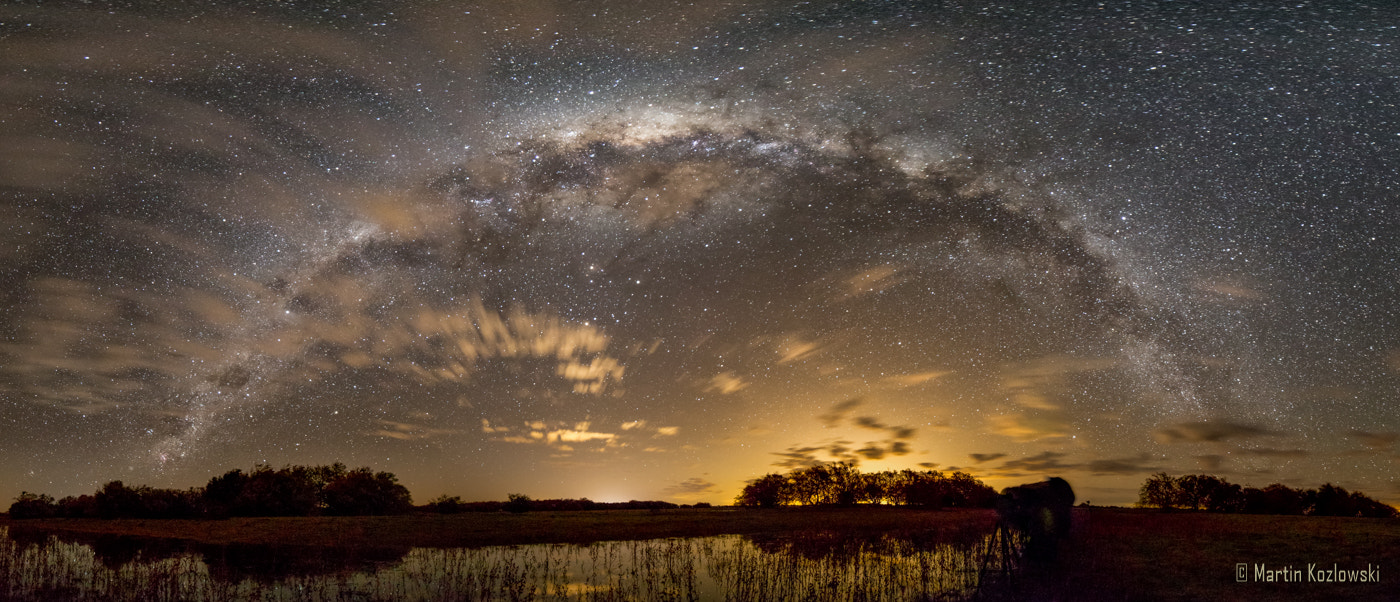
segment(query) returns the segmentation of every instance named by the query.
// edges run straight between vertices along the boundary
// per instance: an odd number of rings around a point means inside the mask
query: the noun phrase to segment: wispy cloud
[[[796,335],[791,335],[780,342],[777,348],[778,358],[778,364],[787,364],[808,359],[815,355],[822,348],[818,342],[806,340]]]
[[[1134,457],[1124,458],[1101,459],[1091,461],[1084,467],[1090,472],[1096,474],[1129,475],[1149,473],[1162,470],[1161,466],[1157,465],[1149,455],[1144,453]]]
[[[1010,394],[1013,402],[1025,408],[1048,410],[1061,409],[1062,404],[1058,399],[1068,384],[1068,378],[1071,374],[1104,370],[1112,367],[1117,363],[1114,359],[1063,355],[1050,355],[1028,362],[1009,365],[1003,370],[1003,386]]]
[[[1241,449],[1239,452],[1246,455],[1251,455],[1265,457],[1290,459],[1302,458],[1311,455],[1307,450],[1297,449],[1255,448],[1257,449]]]
[[[886,381],[902,387],[910,387],[923,384],[939,378],[946,375],[951,374],[951,371],[926,371],[916,373],[893,375],[885,377]]]
[[[735,374],[731,371],[727,371],[713,376],[705,390],[718,392],[722,394],[730,394],[735,393],[748,387],[750,383]]]
[[[1069,425],[1066,417],[1060,412],[1033,411],[996,415],[992,415],[987,418],[987,425],[990,432],[1008,437],[1021,442],[1026,442],[1058,437],[1065,437],[1069,435]]]
[[[818,415],[818,419],[820,420],[829,428],[837,426],[843,421],[848,414],[866,402],[863,398],[852,398],[835,404],[830,410]]]
[[[459,434],[461,430],[435,428],[424,425],[407,422],[400,422],[385,420],[378,420],[379,428],[367,432],[368,435],[392,438],[402,440],[419,440],[448,435]]]
[[[1386,451],[1392,449],[1400,438],[1400,434],[1392,432],[1371,432],[1359,430],[1352,430],[1347,434],[1352,438],[1357,440],[1364,446],[1373,450],[1382,451]]]
[[[1218,442],[1273,434],[1272,431],[1255,426],[1227,421],[1213,421],[1211,422],[1199,422],[1181,423],[1157,429],[1153,434],[1155,439],[1161,443],[1177,443]]]
[[[718,491],[717,484],[698,477],[692,477],[684,481],[667,486],[663,489],[663,493],[670,496],[685,498],[698,497],[715,493]]]

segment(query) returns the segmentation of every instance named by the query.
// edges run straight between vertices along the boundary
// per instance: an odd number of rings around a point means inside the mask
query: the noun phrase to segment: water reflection
[[[25,533],[0,526],[0,600],[444,600],[894,600],[965,599],[975,594],[983,576],[1000,570],[1000,558],[987,558],[985,534],[953,541],[907,535],[850,537],[831,533],[808,533],[775,537],[739,536],[611,542],[584,545],[564,544],[369,552],[315,548],[232,546],[196,546],[181,542],[115,537],[80,539]]]

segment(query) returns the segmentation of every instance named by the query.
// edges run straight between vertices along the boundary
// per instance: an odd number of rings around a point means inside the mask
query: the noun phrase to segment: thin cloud
[[[715,483],[703,479],[698,477],[693,477],[681,482],[670,485],[663,489],[664,494],[677,497],[696,497],[716,493],[718,489]]]
[[[1089,462],[1084,468],[1092,473],[1097,474],[1127,475],[1149,473],[1162,470],[1162,467],[1152,464],[1150,455],[1144,453],[1135,457],[1094,460]]]
[[[1010,365],[1003,371],[1003,387],[1010,393],[1012,401],[1022,407],[1041,410],[1059,410],[1063,405],[1058,400],[1068,385],[1069,376],[1076,373],[1098,371],[1110,368],[1116,364],[1116,360],[1104,358],[1085,358],[1066,355],[1050,355],[1027,362]]]
[[[385,420],[376,421],[382,427],[365,433],[369,435],[390,438],[401,440],[421,440],[441,436],[457,434],[462,431],[451,429],[442,429],[429,427],[425,425],[406,422],[400,422]]]
[[[852,398],[839,403],[823,414],[818,415],[818,419],[822,421],[827,427],[834,427],[841,423],[847,414],[864,403],[864,398]]]
[[[951,371],[929,371],[916,373],[887,376],[886,381],[901,387],[910,387],[920,385],[939,378],[946,375],[951,374]]]
[[[1259,448],[1257,449],[1244,449],[1240,450],[1242,454],[1276,458],[1301,458],[1309,456],[1311,452],[1301,449],[1287,449]]]
[[[1224,421],[1204,422],[1181,423],[1156,430],[1153,434],[1155,439],[1160,443],[1176,443],[1219,442],[1235,439],[1244,439],[1253,437],[1273,434],[1273,432],[1262,428],[1249,425]]]
[[[1392,449],[1400,438],[1400,434],[1392,432],[1370,432],[1359,430],[1352,430],[1347,434],[1352,438],[1357,440],[1364,446],[1373,450],[1382,451],[1386,451]]]

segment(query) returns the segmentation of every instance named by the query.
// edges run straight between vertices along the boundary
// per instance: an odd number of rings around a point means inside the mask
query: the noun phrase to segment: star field
[[[1148,473],[1210,472],[1247,485],[1334,483],[1392,503],[1399,500],[1397,433],[1400,120],[1400,13],[1385,3],[1014,3],[931,7],[923,3],[673,4],[250,3],[239,8],[139,4],[9,4],[0,15],[0,365],[0,493],[87,494],[109,479],[186,488],[234,467],[341,462],[395,472],[420,504],[440,494],[729,502],[748,478],[822,461],[853,460],[870,470],[928,467],[965,470],[998,487],[1058,474],[1094,503],[1131,503]]]

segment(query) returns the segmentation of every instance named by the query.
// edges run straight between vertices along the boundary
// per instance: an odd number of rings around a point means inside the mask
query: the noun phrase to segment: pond
[[[115,536],[78,538],[0,528],[0,600],[557,600],[602,601],[625,600],[957,600],[971,598],[988,580],[1005,574],[997,540],[990,534],[963,541],[921,541],[918,536],[852,538],[823,532],[773,537],[730,535],[698,538],[465,548],[418,548],[384,551],[252,546],[212,546]]]

